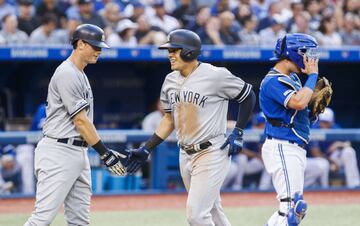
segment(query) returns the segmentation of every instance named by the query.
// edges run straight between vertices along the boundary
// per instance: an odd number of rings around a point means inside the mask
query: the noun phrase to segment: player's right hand
[[[101,158],[105,166],[108,167],[109,171],[117,175],[125,175],[126,171],[124,166],[122,165],[121,160],[122,158],[123,160],[124,156],[118,152],[117,152],[113,150],[109,149],[105,154],[101,156]],[[126,159],[126,156],[125,157]]]
[[[227,145],[231,146],[229,148],[228,156],[231,156],[236,155],[242,151],[243,145],[243,130],[235,127],[231,134],[228,137],[225,142],[220,148],[222,151]]]
[[[306,69],[301,69],[302,73],[309,75],[312,74],[318,74],[318,63],[319,59],[317,58],[311,58],[306,56],[306,54],[303,55],[303,60],[305,68]]]

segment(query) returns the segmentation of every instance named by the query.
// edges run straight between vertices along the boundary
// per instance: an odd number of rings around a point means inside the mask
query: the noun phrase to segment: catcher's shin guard
[[[305,216],[307,209],[307,203],[304,199],[303,201],[303,196],[299,193],[295,193],[294,200],[294,205],[290,210],[287,216],[289,226],[295,226],[299,225],[301,221]]]

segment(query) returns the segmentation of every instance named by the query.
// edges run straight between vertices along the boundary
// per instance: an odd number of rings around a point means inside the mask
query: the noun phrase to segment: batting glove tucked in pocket
[[[228,154],[229,156],[238,154],[239,153],[240,153],[243,147],[243,130],[235,127],[231,134],[228,137],[225,142],[220,148],[220,149],[224,149],[228,144],[229,146],[229,152]]]

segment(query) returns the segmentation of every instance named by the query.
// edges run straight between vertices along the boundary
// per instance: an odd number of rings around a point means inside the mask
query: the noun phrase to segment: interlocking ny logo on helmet
[[[276,55],[269,60],[276,61],[283,59],[288,59],[295,63],[300,68],[304,69],[303,56],[305,53],[307,57],[315,58],[319,58],[318,48],[318,44],[315,38],[306,34],[297,33],[293,34],[288,34],[281,38],[277,40],[277,42],[274,53]]]
[[[94,46],[102,48],[109,48],[109,47],[105,42],[105,38],[104,31],[99,27],[95,25],[89,24],[83,24],[78,26],[74,32],[72,37],[71,44],[80,39],[85,41],[91,45]]]
[[[195,33],[189,30],[183,29],[178,29],[169,33],[167,42],[159,47],[159,49],[168,49],[172,48],[181,49],[180,56],[183,60],[188,62],[197,59],[201,52],[201,41],[199,36]]]

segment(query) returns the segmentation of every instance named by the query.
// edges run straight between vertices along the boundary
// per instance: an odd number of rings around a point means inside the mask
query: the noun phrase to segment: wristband
[[[101,140],[99,140],[96,144],[92,146],[100,156],[103,156],[108,150],[104,144],[103,144]]]
[[[144,148],[150,152],[158,145],[164,141],[165,140],[160,137],[155,133],[154,133],[150,139],[145,143]]]
[[[316,89],[315,88],[318,77],[318,74],[314,73],[311,74],[310,75],[309,73],[308,78],[304,86],[305,87],[307,87],[311,89],[312,90]]]

